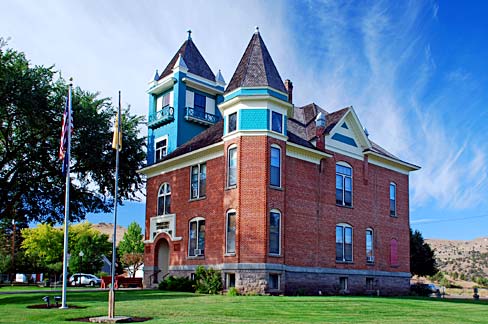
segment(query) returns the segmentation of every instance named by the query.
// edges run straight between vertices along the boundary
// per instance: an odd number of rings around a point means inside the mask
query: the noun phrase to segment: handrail
[[[219,121],[219,117],[216,115],[190,107],[186,107],[186,112],[185,117],[187,118],[191,118],[209,123],[213,124]]]

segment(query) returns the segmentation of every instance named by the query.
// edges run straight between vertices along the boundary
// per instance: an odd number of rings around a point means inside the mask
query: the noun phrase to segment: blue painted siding
[[[231,95],[224,96],[224,101],[227,101],[235,97],[240,96],[244,96],[269,95],[271,96],[287,102],[288,101],[288,97],[287,96],[273,90],[264,88],[260,89],[258,88],[254,89],[250,89],[242,88],[238,90],[230,94]]]
[[[332,139],[336,140],[343,143],[356,147],[357,147],[357,145],[354,139],[350,137],[337,133],[335,133],[332,137]]]
[[[238,126],[238,130],[269,130],[269,110],[262,108],[264,109],[248,109],[240,110],[239,115]]]
[[[226,116],[223,121],[223,135],[226,135],[227,134],[227,130],[228,116]]]

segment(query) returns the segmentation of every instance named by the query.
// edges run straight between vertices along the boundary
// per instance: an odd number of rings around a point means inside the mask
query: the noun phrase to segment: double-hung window
[[[197,218],[190,221],[189,228],[189,256],[203,256],[205,248],[205,219],[201,218]]]
[[[205,118],[206,98],[205,96],[198,93],[195,93],[194,98],[194,112],[195,116],[201,118]]]
[[[158,195],[158,215],[165,215],[170,213],[171,197],[171,189],[169,184],[167,183],[163,183],[160,188]]]
[[[206,163],[195,165],[191,167],[191,190],[190,197],[191,199],[204,198],[206,195]]]
[[[373,237],[373,230],[369,228],[366,231],[366,262],[369,263],[374,263]]]
[[[390,183],[389,188],[389,194],[390,216],[397,216],[396,207],[396,186],[394,183]]]
[[[346,224],[337,224],[336,227],[336,261],[341,262],[353,262],[353,230],[351,226]]]
[[[233,254],[235,253],[236,235],[236,212],[234,211],[229,211],[228,213],[227,211],[226,222],[226,254]]]
[[[167,154],[167,138],[162,138],[164,139],[157,140],[155,146],[155,154],[156,162],[160,162]]]
[[[271,130],[275,132],[282,133],[283,133],[283,115],[274,111],[272,111],[271,114]]]
[[[270,159],[270,185],[276,187],[281,187],[281,150],[279,147],[275,146],[271,146]]]
[[[281,251],[281,213],[277,210],[273,210],[270,212],[269,223],[269,254],[280,255]]]
[[[232,187],[237,185],[237,147],[235,146],[231,146],[228,150],[228,164],[227,187]]]
[[[336,204],[340,206],[345,206],[352,207],[352,169],[350,166],[342,164],[336,164]]]

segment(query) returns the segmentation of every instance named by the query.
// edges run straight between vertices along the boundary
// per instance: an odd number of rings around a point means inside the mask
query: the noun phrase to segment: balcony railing
[[[220,120],[219,116],[212,114],[206,112],[201,110],[192,108],[190,107],[186,107],[185,118],[186,120],[193,121],[197,123],[208,125],[212,125],[219,121]]]
[[[155,128],[162,125],[166,124],[174,120],[174,108],[169,106],[166,106],[161,109],[154,114],[149,116],[148,125],[149,128]]]

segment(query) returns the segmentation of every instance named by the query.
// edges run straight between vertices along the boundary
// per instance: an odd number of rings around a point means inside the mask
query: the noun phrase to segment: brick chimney
[[[292,98],[293,90],[293,83],[288,79],[286,79],[284,83],[286,89],[288,94],[288,102],[292,104],[293,102],[293,96]]]
[[[324,134],[326,126],[326,118],[320,111],[315,120],[316,125],[316,135],[317,139],[316,146],[319,149],[323,151],[325,150],[325,134]]]

